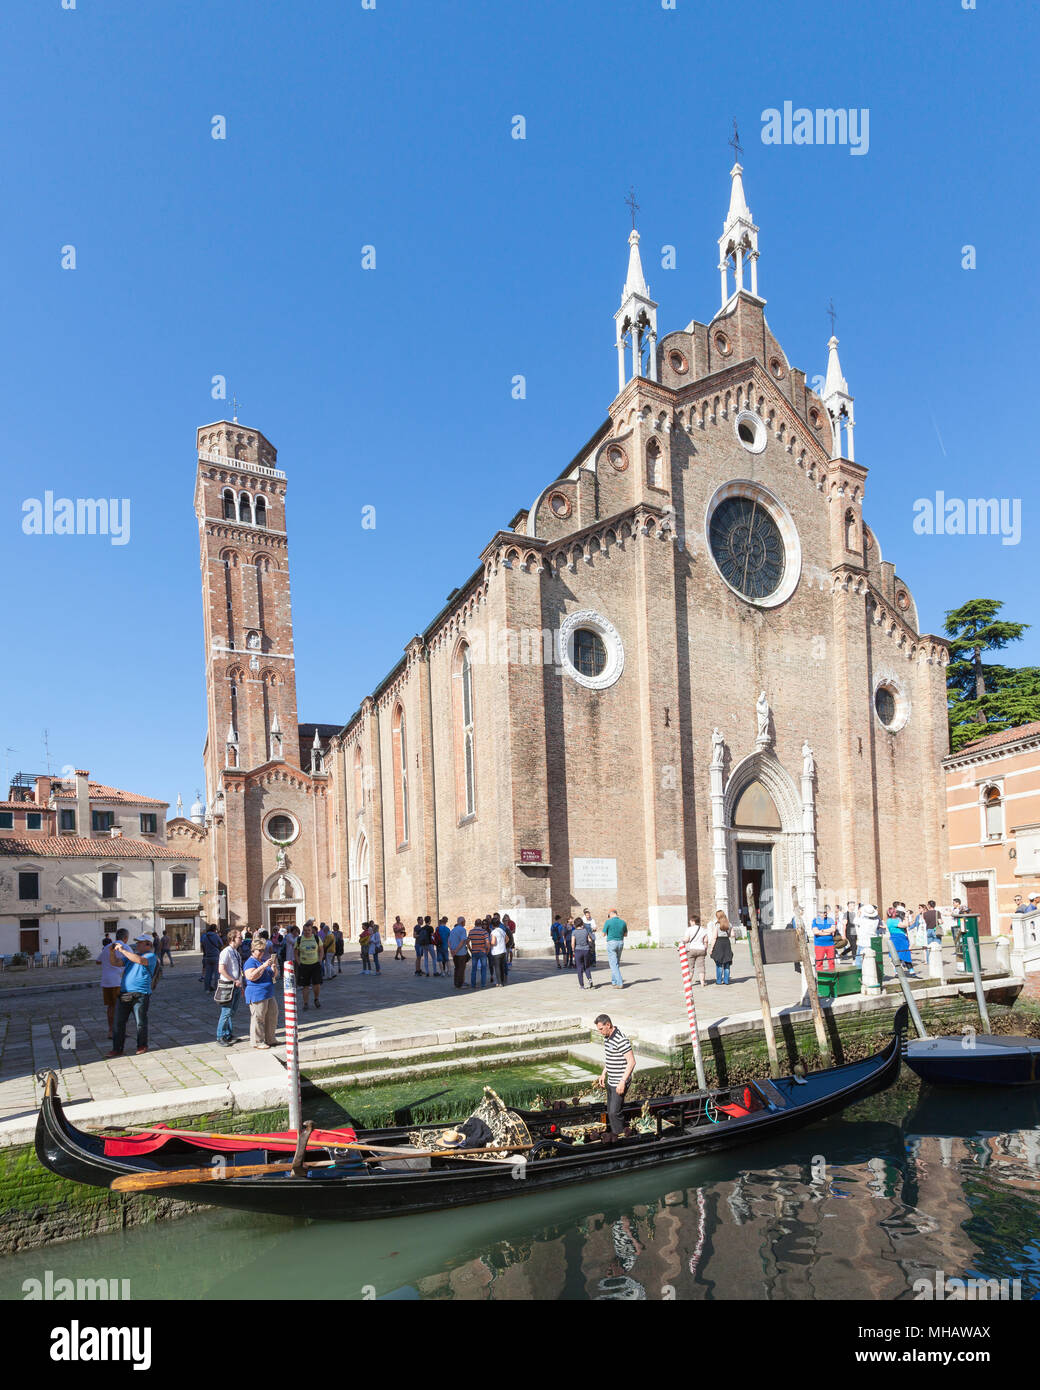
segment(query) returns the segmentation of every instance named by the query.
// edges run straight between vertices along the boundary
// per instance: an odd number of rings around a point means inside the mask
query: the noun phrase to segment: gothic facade
[[[736,164],[720,247],[721,306],[713,318],[660,336],[634,229],[616,326],[618,390],[606,418],[574,456],[482,551],[479,566],[344,725],[297,725],[284,511],[285,479],[264,436],[226,420],[200,430],[196,504],[202,540],[209,720],[204,834],[210,845],[214,893],[225,893],[232,921],[303,914],[351,924],[419,913],[510,911],[524,939],[542,945],[553,913],[617,907],[632,926],[674,941],[692,911],[736,913],[749,883],[768,923],[789,920],[795,895],[810,913],[819,901],[913,899],[938,894],[947,870],[942,759],[947,751],[944,641],[920,632],[913,597],[864,518],[868,469],[855,461],[853,402],[832,335],[823,389],[813,392],[769,329],[758,281],[758,237]]]

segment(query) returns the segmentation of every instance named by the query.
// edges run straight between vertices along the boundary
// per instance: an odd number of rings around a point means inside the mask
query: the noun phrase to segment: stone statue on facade
[[[815,763],[813,751],[807,740],[804,740],[802,750],[803,761],[802,776],[812,778],[815,772]]]
[[[756,704],[756,710],[758,731],[756,741],[759,746],[767,746],[771,745],[770,724],[770,707],[765,692],[762,690]]]
[[[714,768],[721,768],[724,762],[725,744],[723,734],[717,726],[712,733],[712,753],[711,766]]]

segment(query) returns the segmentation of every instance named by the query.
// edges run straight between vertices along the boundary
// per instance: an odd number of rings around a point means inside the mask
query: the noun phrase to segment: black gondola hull
[[[961,1037],[942,1037],[911,1040],[904,1046],[905,1062],[916,1074],[932,1085],[955,1086],[1040,1086],[1040,1039],[1019,1036],[971,1034]]]
[[[448,1161],[425,1172],[375,1172],[356,1169],[337,1175],[316,1167],[300,1177],[278,1174],[236,1179],[231,1168],[226,1179],[161,1188],[162,1197],[276,1216],[358,1220],[417,1213],[505,1198],[682,1161],[770,1139],[817,1122],[890,1085],[899,1074],[902,1031],[899,1023],[894,1038],[883,1052],[865,1061],[809,1075],[802,1085],[787,1077],[774,1083],[787,1104],[782,1108],[757,1110],[750,1115],[602,1144],[580,1145],[566,1154],[527,1162]],[[71,1181],[106,1187],[118,1176],[161,1169],[162,1163],[107,1157],[102,1140],[72,1127],[56,1094],[48,1093],[42,1103],[36,1131],[36,1152],[43,1165]],[[402,1130],[367,1131],[367,1140],[390,1142],[403,1137]],[[565,1124],[569,1115],[591,1117],[592,1107],[553,1113],[551,1119]],[[545,1112],[522,1112],[544,1123]],[[677,1102],[677,1097],[654,1102],[655,1107]],[[166,1164],[181,1161],[171,1155]]]

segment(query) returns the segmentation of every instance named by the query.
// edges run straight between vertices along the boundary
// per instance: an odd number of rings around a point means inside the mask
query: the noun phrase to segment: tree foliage
[[[1040,667],[1012,667],[983,660],[986,654],[1000,651],[1020,639],[1030,625],[999,618],[1004,602],[991,599],[974,599],[946,613],[945,632],[950,640],[951,658],[947,671],[948,701],[951,749],[956,752],[966,744],[988,734],[1040,719]]]

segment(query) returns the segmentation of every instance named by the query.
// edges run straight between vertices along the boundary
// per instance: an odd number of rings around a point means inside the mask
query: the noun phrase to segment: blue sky
[[[760,284],[771,326],[796,366],[823,373],[833,296],[844,369],[856,399],[858,460],[869,467],[867,518],[916,596],[925,630],[940,631],[944,610],[976,595],[1004,598],[1008,617],[1036,618],[1027,572],[1038,489],[1030,387],[1037,317],[1034,87],[1038,21],[1029,4],[947,3],[708,7],[691,0],[468,2],[317,0],[298,6],[237,0],[156,4],[10,0],[3,19],[0,274],[3,308],[0,515],[7,586],[0,756],[6,770],[42,770],[44,728],[54,769],[73,762],[105,781],[187,803],[201,781],[204,698],[197,528],[192,509],[195,428],[226,413],[209,393],[218,373],[243,402],[239,417],[271,438],[287,473],[300,718],[342,722],[474,567],[481,547],[569,460],[602,420],[617,383],[612,324],[626,265],[627,188],[635,186],[647,273],[663,333],[718,309],[717,241],[727,203],[732,118],[740,123],[748,200],[761,232]],[[49,489],[57,495],[130,497],[131,540],[22,535],[22,502]],[[1024,541],[913,534],[913,502],[940,489],[949,496],[1021,498]],[[870,108],[870,149],[762,144],[762,110],[783,105]],[[1040,625],[1012,656],[1040,663]],[[662,271],[656,247],[675,245],[677,268]],[[361,270],[362,245],[376,246],[376,271]],[[961,269],[962,245],[976,246],[977,269]],[[513,375],[527,377],[526,400],[511,399]],[[211,139],[212,116],[226,117],[227,139]],[[76,270],[60,268],[64,245],[76,246]],[[526,117],[526,140],[511,139],[513,115]],[[361,529],[363,506],[376,506],[376,529]]]

